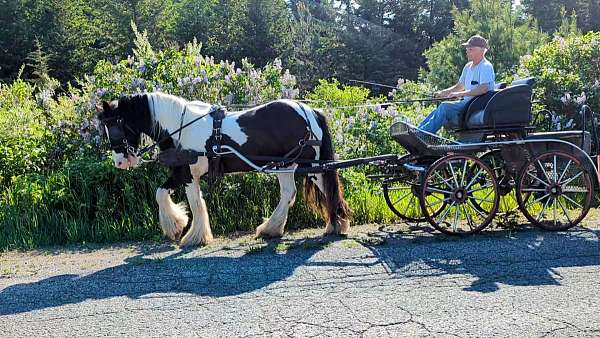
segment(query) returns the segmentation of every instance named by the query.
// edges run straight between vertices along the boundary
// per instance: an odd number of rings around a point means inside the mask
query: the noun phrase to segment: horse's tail
[[[314,181],[315,176],[309,176],[306,180],[304,187],[304,193],[305,199],[309,207],[315,211],[320,213],[324,219],[333,227],[333,231],[337,233],[344,233],[348,230],[351,211],[343,196],[343,188],[338,174],[336,170],[329,170],[320,175],[316,175],[317,182]],[[335,160],[335,155],[332,140],[327,120],[324,114],[320,111],[314,110],[319,125],[323,133],[320,150],[319,160]],[[321,183],[322,192],[317,186]]]

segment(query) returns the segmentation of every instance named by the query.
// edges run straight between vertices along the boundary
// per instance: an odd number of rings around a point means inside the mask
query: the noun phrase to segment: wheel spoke
[[[493,184],[487,184],[485,185],[480,187],[472,190],[470,190],[466,193],[470,194],[474,192],[480,191],[488,188],[493,187]]]
[[[459,187],[458,180],[455,173],[453,168],[452,161],[449,161],[447,162],[451,172],[452,176],[457,188]]]
[[[540,222],[540,217],[544,215],[543,214],[549,203],[551,198],[548,198],[544,206],[536,218],[537,221]]]
[[[567,211],[566,208],[565,208],[560,200],[560,195],[559,198],[557,200],[559,205],[565,214],[566,217],[569,222],[569,224],[571,224],[573,223],[569,216]]]
[[[561,186],[569,184],[571,182],[576,179],[584,173],[583,171],[580,171],[578,174],[564,182],[559,183]]]
[[[440,224],[444,222],[447,216],[451,209],[451,208],[457,203],[453,201],[443,213],[441,216],[441,218],[438,222],[438,224]]]
[[[528,170],[527,175],[528,175],[541,183],[546,186],[549,186],[549,184],[545,182],[544,182],[536,176],[532,175]]]
[[[429,207],[433,207],[433,206],[446,202],[448,202],[452,199],[448,198],[444,199],[438,198],[437,196],[433,196],[435,197],[439,199],[439,201],[434,202],[430,204],[428,204]],[[434,195],[430,195],[432,196]]]
[[[568,195],[562,194],[564,195],[560,195],[569,201],[574,204],[579,208],[583,209],[583,206],[567,196]]]
[[[453,189],[457,188],[453,186],[448,182],[452,180],[450,179],[446,179],[440,175],[436,170],[434,173],[440,180],[441,178],[442,183],[443,183],[451,189]]]
[[[552,202],[553,215],[554,225],[555,227],[557,222],[556,211],[556,198],[553,198],[553,204]]]
[[[553,168],[552,172],[553,176],[553,181],[556,182],[557,182],[558,176],[556,169],[557,165],[557,157],[555,154],[553,157]]]
[[[526,209],[533,204],[540,201],[545,198],[549,196],[551,194],[545,194],[545,195],[525,205],[525,209]]]
[[[455,213],[453,225],[453,231],[456,232],[457,232],[457,226],[459,219],[459,214],[460,204],[459,204],[455,206]]]
[[[408,211],[412,204],[412,202],[415,196],[412,193],[410,199],[405,208],[404,213],[406,215],[408,215]]]
[[[527,189],[523,189],[520,191],[527,192],[545,192],[546,190],[546,189],[530,188],[525,188]]]
[[[561,174],[560,179],[559,177],[558,182],[562,182],[562,180],[568,169],[573,161],[571,160],[570,159],[562,173]]]
[[[467,224],[469,225],[470,230],[474,230],[473,223],[472,219],[468,210],[467,209],[467,204],[466,204],[462,205],[462,206],[465,213],[465,216],[467,220]]]
[[[404,195],[398,199],[394,202],[391,204],[395,205],[399,202],[405,199],[407,196],[412,195],[412,192],[413,191],[409,192]]]
[[[473,185],[475,181],[480,175],[484,170],[483,168],[480,168],[478,172],[477,173],[465,187],[467,190]]]
[[[446,194],[452,194],[452,192],[450,191],[448,191],[431,187],[427,187],[426,191],[431,192],[436,192]]]
[[[470,198],[476,200],[490,203],[494,203],[494,201],[493,200],[489,200],[489,199],[474,197],[474,196]]]
[[[403,190],[412,189],[412,187],[408,186],[402,186],[398,187],[388,188],[388,191]]]
[[[540,166],[540,169],[544,175],[548,183],[552,183],[552,182],[549,177],[548,174],[547,174],[545,169],[540,160],[538,158],[537,162]]]
[[[467,162],[469,161],[465,160],[464,162],[462,175],[461,182],[461,187],[464,186],[466,173],[467,169]]]

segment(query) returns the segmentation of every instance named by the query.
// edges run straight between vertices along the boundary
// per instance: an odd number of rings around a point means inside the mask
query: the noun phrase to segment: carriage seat
[[[535,78],[527,78],[525,79],[513,81],[510,86],[503,89],[495,90],[474,98],[467,108],[463,117],[463,130],[501,129],[508,128],[524,128],[529,125],[531,117],[531,105],[532,92]]]

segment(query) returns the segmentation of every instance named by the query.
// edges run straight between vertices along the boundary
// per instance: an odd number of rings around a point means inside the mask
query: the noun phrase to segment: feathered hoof
[[[325,235],[339,235],[343,236],[347,235],[347,234],[349,230],[350,224],[348,220],[342,220],[335,223],[336,227],[332,223],[328,223],[325,230]]]
[[[256,236],[254,237],[260,238],[279,238],[283,236],[284,232],[283,227],[272,227],[274,226],[268,227],[268,223],[264,223],[262,224],[256,228]]]
[[[213,240],[213,237],[211,233],[200,236],[193,236],[189,231],[180,241],[178,245],[181,248],[187,248],[195,246],[202,246],[210,244]]]

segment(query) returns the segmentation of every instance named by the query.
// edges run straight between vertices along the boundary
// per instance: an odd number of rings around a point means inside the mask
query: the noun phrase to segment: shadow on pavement
[[[296,248],[285,253],[275,253],[281,240],[269,240],[264,247],[257,246],[231,250],[236,254],[229,256],[221,250],[218,256],[213,256],[209,253],[193,257],[184,257],[189,253],[193,254],[194,250],[177,250],[165,257],[157,258],[145,258],[150,255],[161,254],[155,250],[147,250],[142,247],[138,255],[127,258],[123,264],[104,269],[87,275],[67,274],[50,277],[39,281],[9,286],[0,291],[0,316],[84,302],[85,301],[123,296],[135,298],[154,293],[184,293],[215,297],[233,296],[257,290],[276,282],[284,280],[293,274],[294,270],[305,263],[314,254],[330,243],[339,239],[339,237],[318,237],[285,242],[287,246]],[[161,250],[172,251],[174,247],[168,247]]]
[[[392,274],[400,278],[413,276],[417,274],[422,277],[437,275],[470,275],[476,278],[465,290],[485,293],[497,291],[499,284],[518,286],[559,285],[562,278],[556,268],[600,265],[600,230],[577,228],[564,232],[548,232],[530,228],[526,230],[512,231],[505,230],[484,232],[470,237],[453,237],[436,234],[432,236],[413,236],[406,233],[398,233],[382,231],[374,235],[384,238],[386,245],[376,245],[364,244],[381,262],[390,268]]]
[[[371,266],[383,263],[396,278],[426,277],[443,275],[472,276],[477,279],[463,290],[488,293],[498,290],[500,283],[517,286],[560,285],[561,276],[555,269],[565,267],[600,265],[600,230],[575,229],[567,232],[555,233],[532,230],[516,232],[496,231],[463,238],[450,237],[439,234],[417,234],[380,231],[370,235],[370,240],[360,243],[374,254],[377,261],[367,263],[338,261],[322,262],[308,262],[311,258],[324,247],[339,239],[318,237],[299,240],[273,240],[257,250],[247,250],[241,256],[239,248],[231,251],[236,254],[228,255],[221,249],[217,256],[209,253],[188,257],[195,252],[166,248],[168,256],[143,248],[138,255],[126,259],[125,263],[86,275],[65,274],[51,277],[36,282],[13,285],[0,290],[0,315],[21,313],[87,301],[121,296],[135,298],[154,293],[189,294],[214,297],[234,296],[254,291],[284,280],[291,276],[298,267],[333,266]],[[285,253],[276,253],[282,243],[292,248]]]

